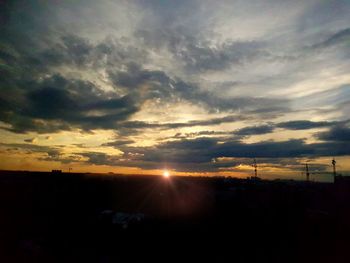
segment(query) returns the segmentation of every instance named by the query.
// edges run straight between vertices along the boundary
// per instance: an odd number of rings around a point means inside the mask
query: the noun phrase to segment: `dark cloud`
[[[177,133],[173,136],[161,139],[178,139],[193,138],[201,136],[230,136],[235,135],[237,139],[241,138],[243,136],[249,136],[266,134],[274,132],[276,128],[282,128],[288,130],[303,130],[319,128],[330,127],[339,124],[346,123],[349,121],[336,121],[330,122],[327,121],[315,122],[304,120],[300,120],[296,121],[293,121],[277,123],[270,123],[257,126],[248,126],[237,130],[229,131],[216,131],[204,130],[199,132],[183,133]],[[232,123],[241,121],[250,120],[251,117],[239,115],[229,115],[229,116],[198,121],[191,121],[183,123],[154,123],[139,121],[128,121],[120,123],[121,129],[125,129],[126,133],[131,132],[135,132],[135,135],[139,130],[156,128],[161,129],[171,129],[200,126],[208,126],[219,125],[223,123]]]
[[[329,130],[329,131],[318,133],[317,136],[318,139],[326,141],[343,142],[350,142],[350,129],[348,126],[344,125],[337,125]],[[346,146],[345,144],[344,147]]]
[[[304,130],[318,128],[329,127],[333,125],[335,125],[336,122],[330,122],[326,121],[316,122],[305,120],[296,120],[298,121],[293,121],[283,122],[276,124],[276,127],[291,130]]]
[[[169,137],[175,139],[196,137],[210,135],[208,136],[223,135],[229,135],[246,136],[259,135],[266,134],[274,132],[276,128],[282,128],[288,130],[303,130],[310,129],[327,127],[331,127],[335,125],[344,122],[325,122],[327,121],[319,122],[315,122],[304,120],[299,120],[297,121],[293,121],[277,123],[273,124],[274,123],[265,124],[258,126],[249,126],[233,131],[204,131],[188,133],[182,134],[178,132],[175,136]],[[232,117],[221,118],[200,122],[191,122],[180,124],[170,124],[174,127],[186,127],[186,125],[192,126],[196,126],[197,123],[203,126],[208,122],[210,126],[211,125],[229,122],[234,122],[238,120],[250,120],[242,117],[239,119],[235,119],[233,115]],[[168,128],[168,124],[161,124]]]
[[[192,140],[184,140],[167,142],[154,147],[135,147],[137,148],[131,147],[122,148],[122,150],[128,153],[137,153],[143,161],[165,162],[164,161],[181,163],[186,162],[210,162],[213,158],[224,157],[249,158],[279,158],[298,157],[317,154],[317,155],[321,155],[325,154],[325,149],[329,148],[330,144],[317,144],[311,145],[305,144],[303,140],[292,140],[280,142],[266,141],[252,144],[248,144],[238,141],[231,141],[227,140],[223,142],[219,139],[209,138],[200,138]]]
[[[69,164],[82,162],[82,156],[80,155],[70,155],[66,156],[59,154],[61,155],[52,155],[54,156],[49,155],[45,157],[41,157],[37,159],[41,161],[58,162],[64,164]]]
[[[34,143],[36,140],[35,136],[34,138],[23,139],[25,140],[23,141],[30,143]]]
[[[134,141],[132,140],[118,140],[116,141],[115,141],[107,143],[102,144],[101,146],[109,146],[116,147],[116,148],[120,146],[126,145],[134,143]]]
[[[89,163],[139,167],[139,168],[150,169],[161,168],[160,166],[167,164],[177,171],[189,171],[193,172],[200,171],[212,171],[217,170],[221,167],[229,167],[241,162],[239,160],[230,162],[222,163],[214,161],[221,157],[240,158],[252,159],[250,158],[274,159],[278,160],[285,159],[285,165],[288,165],[288,158],[292,164],[294,158],[307,157],[333,156],[350,155],[350,150],[349,143],[339,142],[341,143],[320,143],[306,144],[305,141],[292,139],[287,141],[278,142],[272,141],[264,141],[250,144],[228,138],[211,138],[204,137],[193,139],[183,139],[161,143],[155,146],[144,147],[117,146],[124,154],[119,157],[96,153],[91,153],[91,156],[85,153],[83,156],[89,157]]]
[[[158,92],[160,97],[168,96],[170,95],[166,91],[170,92],[171,86],[170,86],[173,81],[170,77],[165,74],[165,72],[160,71],[156,71],[146,70],[142,69],[140,65],[133,63],[128,63],[126,70],[122,71],[115,71],[117,72],[110,71],[109,75],[111,79],[114,84],[120,86],[130,89],[138,89],[142,85],[146,84],[150,84],[148,88],[149,88],[148,92],[156,96]],[[165,91],[165,94],[161,93]]]
[[[0,143],[0,146],[7,148],[24,150],[25,151],[32,153],[43,153],[47,154],[48,157],[55,158],[59,156],[61,152],[58,148],[49,146],[44,146],[32,144],[10,143]]]
[[[234,134],[239,135],[244,135],[242,136],[251,135],[257,135],[270,133],[274,131],[274,127],[271,125],[262,125],[260,126],[256,126],[246,127],[238,130],[234,132]]]
[[[117,163],[117,159],[115,156],[111,156],[107,154],[99,152],[86,152],[82,153],[75,153],[77,154],[87,158],[87,162],[91,164],[98,165],[116,165]]]
[[[133,100],[131,96],[124,96],[109,98],[110,95],[105,93],[98,89],[90,82],[80,80],[66,79],[59,75],[54,75],[42,81],[32,82],[25,90],[17,91],[19,93],[14,99],[2,94],[0,96],[5,103],[0,106],[0,120],[11,125],[10,131],[21,133],[29,131],[33,131],[41,133],[53,132],[61,130],[68,130],[72,128],[79,128],[84,130],[88,130],[101,128],[108,129],[113,129],[117,127],[117,123],[125,120],[134,113],[138,111],[138,102]]]
[[[117,92],[104,92],[92,82],[85,80],[80,76],[66,77],[53,72],[55,67],[61,67],[69,69],[73,67],[98,69],[104,56],[108,56],[107,62],[103,62],[105,67],[108,62],[111,67],[117,65],[121,66],[140,53],[131,48],[128,49],[117,41],[106,40],[93,45],[86,39],[74,34],[66,33],[56,29],[56,35],[52,36],[48,27],[34,27],[36,34],[28,34],[24,29],[27,24],[36,26],[35,18],[26,15],[24,19],[29,21],[22,26],[10,18],[5,27],[0,28],[2,37],[0,41],[0,60],[4,62],[0,66],[0,71],[4,77],[0,79],[0,121],[12,125],[8,130],[19,133],[29,132],[48,133],[64,130],[81,129],[87,131],[98,129],[116,129],[118,121],[123,121],[139,110],[140,105],[144,99],[129,91],[121,95]],[[25,4],[16,3],[12,8],[24,8]],[[11,16],[15,17],[20,16],[21,12],[16,9]],[[37,34],[42,30],[48,34]],[[30,13],[36,10],[28,7]],[[32,41],[34,37],[38,38]]]
[[[165,72],[144,69],[139,63],[148,53],[133,48],[128,44],[106,39],[100,43],[93,45],[85,39],[75,35],[69,34],[59,37],[50,47],[42,47],[34,43],[30,51],[17,46],[17,42],[7,42],[4,46],[1,56],[7,62],[7,66],[0,69],[4,71],[6,77],[0,81],[0,120],[11,125],[10,131],[21,133],[31,131],[41,133],[47,133],[78,128],[87,131],[98,129],[123,129],[123,125],[118,125],[119,122],[128,120],[131,115],[139,111],[141,106],[145,101],[158,99],[165,100],[169,103],[186,101],[200,106],[210,112],[230,112],[238,110],[256,115],[268,112],[282,113],[288,111],[288,101],[284,99],[245,97],[224,97],[212,92],[201,89],[197,84],[185,82],[178,78],[171,78]],[[104,61],[103,56],[108,56],[104,66],[109,66],[108,75],[111,81],[115,86],[115,92],[105,93],[92,82],[78,78],[66,77],[51,73],[51,68],[59,66],[91,67],[95,70],[99,68],[100,61]],[[159,125],[163,127],[173,128],[217,124],[221,120],[210,120],[208,121],[194,121],[188,124],[178,123]],[[124,126],[133,124],[125,122]],[[140,54],[141,60],[136,56]],[[153,127],[158,125],[147,125]]]
[[[84,64],[87,59],[88,59],[90,52],[92,52],[93,47],[87,40],[74,35],[67,35],[62,37],[62,38],[66,52],[72,60],[75,63],[79,65]]]
[[[164,139],[182,139],[193,138],[201,136],[209,136],[226,135],[231,135],[235,132],[229,131],[214,131],[204,130],[199,132],[183,133],[177,133],[173,136],[171,136]]]
[[[337,45],[343,44],[344,45],[349,45],[350,39],[350,28],[346,28],[339,31],[332,35],[322,42],[318,43],[319,44],[314,45],[314,48],[322,48],[331,47]]]
[[[17,57],[17,62],[22,60],[31,66],[30,70],[39,73],[50,71],[51,67],[63,65],[68,66],[87,67],[93,58],[98,60],[97,48],[91,44],[89,42],[87,39],[71,34],[70,34],[60,36],[57,40],[46,47],[43,47],[34,43],[33,43],[32,47],[34,51],[30,53],[25,50],[20,50],[16,44],[12,44],[12,46],[15,50],[17,49],[21,57]]]

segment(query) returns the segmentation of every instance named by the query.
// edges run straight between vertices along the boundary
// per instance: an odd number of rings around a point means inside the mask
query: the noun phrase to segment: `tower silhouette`
[[[254,164],[253,162],[254,172],[255,178],[259,177],[258,176],[257,173],[257,163],[255,157],[254,159]]]
[[[336,162],[334,158],[332,160],[333,172],[334,180],[336,177]]]
[[[309,182],[310,178],[309,168],[308,163],[305,163],[305,167],[306,177],[306,181]]]

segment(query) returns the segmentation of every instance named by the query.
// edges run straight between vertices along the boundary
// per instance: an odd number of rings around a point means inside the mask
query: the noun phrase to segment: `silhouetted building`
[[[343,176],[339,174],[335,176],[334,179],[334,183],[339,184],[347,185],[350,186],[350,176]]]

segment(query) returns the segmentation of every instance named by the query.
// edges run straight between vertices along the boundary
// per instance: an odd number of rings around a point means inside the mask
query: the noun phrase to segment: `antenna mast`
[[[310,177],[309,179],[310,176],[308,163],[305,163],[306,175],[306,181],[309,182],[309,181]]]
[[[259,177],[257,175],[257,163],[255,157],[254,159],[254,163],[253,163],[255,178]]]
[[[333,170],[333,175],[335,179],[336,176],[336,162],[334,158],[333,158],[332,162]]]

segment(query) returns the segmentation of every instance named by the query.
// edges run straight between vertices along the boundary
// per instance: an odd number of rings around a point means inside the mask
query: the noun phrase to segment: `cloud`
[[[42,155],[38,156],[34,156],[37,160],[42,161],[57,162],[66,164],[74,162],[82,162],[81,155],[68,155],[68,156],[64,154],[64,149],[59,146],[48,146],[33,144],[31,142],[26,144],[16,143],[0,143],[0,148],[6,148],[7,150],[23,152],[27,154],[33,154],[38,153]],[[19,156],[16,158],[20,158]]]
[[[126,145],[134,143],[134,141],[132,140],[117,140],[119,141],[115,141],[107,143],[102,144],[101,146],[109,146],[116,147],[116,148],[120,146]]]
[[[233,111],[235,110],[255,112],[256,114],[266,112],[283,112],[288,111],[288,99],[282,99],[262,97],[223,97],[214,92],[212,92],[201,89],[194,83],[185,82],[179,78],[174,79],[168,76],[165,72],[159,71],[153,71],[142,69],[139,65],[132,63],[133,64],[128,64],[126,69],[122,71],[109,72],[109,75],[113,83],[117,86],[121,86],[127,89],[143,99],[154,99],[159,98],[174,102],[180,100],[188,101],[194,104],[200,105],[210,112],[223,111]]]
[[[95,132],[105,130],[119,134],[118,140],[112,143],[106,138],[100,142],[101,150],[79,156],[91,163],[142,167],[149,169],[163,162],[170,162],[180,170],[216,170],[236,163],[212,163],[213,158],[249,158],[253,157],[275,159],[309,156],[342,155],[347,153],[347,120],[349,113],[349,19],[350,6],[348,1],[286,1],[278,0],[261,3],[249,1],[134,1],[102,0],[98,1],[72,1],[46,4],[40,1],[6,1],[0,4],[0,133],[30,133],[21,147],[29,151],[28,145],[33,145],[35,134],[57,133],[61,131],[80,132]],[[292,137],[298,132],[286,133],[280,129],[297,131],[322,128],[329,131],[318,132],[314,137],[322,142],[310,144]],[[280,131],[291,136],[286,142],[262,141],[249,145],[239,140],[244,137],[262,134],[273,139]],[[125,152],[122,157],[99,152],[107,149],[102,147],[114,147]],[[148,147],[130,147],[150,138],[161,143]],[[46,157],[56,161],[81,160],[71,157]],[[22,141],[23,135],[9,134]],[[57,136],[45,142],[54,144]],[[88,149],[79,143],[82,152]],[[174,134],[173,138],[160,138]],[[50,149],[35,148],[44,151]]]
[[[305,130],[318,128],[331,127],[338,124],[343,123],[344,122],[332,121],[322,121],[316,122],[305,120],[295,120],[297,121],[292,121],[276,123],[271,123],[263,125],[257,126],[250,126],[231,132],[232,134],[239,135],[244,135],[244,136],[265,134],[274,132],[276,128],[282,128],[286,130]]]
[[[274,127],[271,125],[262,125],[260,126],[256,126],[246,127],[238,130],[234,132],[234,134],[239,135],[244,135],[242,136],[251,135],[257,135],[270,133],[274,131]]]
[[[116,165],[117,163],[117,158],[114,156],[109,155],[105,153],[97,152],[86,152],[82,153],[75,153],[79,155],[87,158],[87,162],[91,164],[98,165]]]
[[[328,130],[330,131],[322,132],[317,134],[317,138],[324,141],[344,142],[350,142],[350,129],[348,126],[344,125],[338,125]],[[343,146],[346,147],[346,145]]]
[[[237,130],[231,131],[204,131],[188,133],[183,134],[179,133],[169,138],[173,138],[178,139],[183,138],[194,137],[206,135],[226,135],[249,136],[255,135],[268,134],[274,132],[276,128],[282,128],[288,130],[303,130],[319,128],[330,127],[344,122],[326,122],[328,121],[320,122],[315,122],[304,120],[299,120],[297,121],[292,121],[277,123],[270,123],[261,125],[249,126]],[[232,115],[232,120],[231,117],[214,119],[212,121],[192,122],[180,124],[171,124],[175,126],[168,126],[171,127],[186,127],[186,125],[192,126],[196,126],[197,123],[205,127],[205,124],[211,125],[224,123],[237,121],[248,120],[241,117],[241,119],[235,119]],[[161,124],[166,127],[167,127],[167,124]]]
[[[226,97],[210,91],[202,89],[195,83],[186,82],[178,77],[170,77],[165,71],[145,69],[141,64],[143,60],[136,56],[141,52],[145,58],[148,52],[136,50],[127,44],[108,40],[92,45],[88,40],[72,34],[59,36],[58,41],[48,48],[38,47],[32,47],[33,52],[29,54],[27,50],[20,49],[16,43],[7,44],[2,58],[10,65],[5,69],[6,77],[0,83],[1,96],[0,120],[12,126],[9,130],[18,133],[23,133],[31,131],[41,133],[49,133],[65,130],[81,129],[87,131],[98,129],[119,129],[118,123],[127,120],[135,113],[141,110],[141,105],[149,100],[165,100],[169,103],[188,102],[199,106],[212,113],[237,111],[246,112],[256,115],[274,112],[278,114],[288,111],[288,100],[263,97]],[[106,73],[115,90],[107,92],[93,82],[79,77],[64,76],[60,73],[52,73],[53,68],[61,66],[83,70],[92,69],[96,70],[109,67]],[[183,124],[174,123],[168,128],[187,127]],[[188,127],[198,124],[194,120]],[[22,68],[23,63],[28,68]],[[210,125],[210,121],[203,125]]]
[[[66,53],[72,61],[73,62],[79,65],[80,65],[84,64],[89,57],[90,52],[92,52],[93,47],[87,40],[77,36],[73,35],[67,35],[62,37],[63,43],[66,50]]]
[[[276,126],[276,127],[291,130],[304,130],[318,128],[329,127],[336,124],[336,122],[330,122],[326,121],[316,122],[305,120],[297,120],[295,121],[291,121],[278,123]]]
[[[9,143],[0,143],[0,146],[7,148],[10,148],[23,150],[28,151],[34,153],[43,153],[47,154],[48,157],[55,158],[59,156],[61,152],[57,147],[46,146],[31,144],[10,143]]]
[[[342,45],[349,46],[350,40],[350,28],[346,28],[339,31],[332,35],[322,42],[319,43],[314,45],[313,47],[316,48],[326,48],[338,45]]]
[[[188,171],[192,172],[205,171],[218,171],[219,167],[223,168],[237,165],[242,161],[238,160],[224,163],[212,161],[222,158],[234,158],[239,159],[243,158],[250,159],[255,158],[264,159],[271,159],[269,162],[273,162],[272,159],[279,160],[283,159],[287,162],[283,165],[288,165],[288,158],[292,164],[295,158],[304,158],[326,156],[342,156],[350,154],[350,146],[343,142],[339,143],[320,143],[306,144],[305,141],[293,139],[279,142],[271,141],[264,141],[250,144],[228,138],[213,138],[204,137],[193,139],[184,139],[173,141],[164,142],[154,146],[144,147],[132,147],[124,145],[115,146],[123,152],[123,156],[109,156],[108,154],[94,153],[88,154],[84,152],[83,156],[89,157],[88,163],[123,166],[136,167],[147,169],[154,169],[166,164],[178,171]]]
[[[174,135],[163,139],[179,139],[192,138],[200,136],[230,136],[235,135],[238,140],[242,136],[249,136],[267,134],[276,132],[276,128],[282,128],[286,130],[306,130],[311,129],[332,127],[336,125],[347,123],[349,121],[324,121],[316,122],[305,120],[298,120],[296,121],[290,121],[286,122],[262,124],[263,125],[248,126],[237,130],[215,131],[205,130],[197,132],[183,133],[178,133]],[[229,115],[224,117],[208,119],[209,120],[192,121],[181,123],[160,123],[154,122],[132,121],[120,122],[119,128],[126,133],[121,135],[135,134],[145,130],[146,129],[162,129],[162,130],[183,128],[201,126],[213,126],[228,123],[238,123],[242,121],[247,121],[251,120],[250,117],[243,115]],[[104,144],[101,146],[114,146],[112,142],[109,144]],[[118,140],[115,146],[119,146]]]
[[[190,35],[180,28],[178,29],[161,30],[158,32],[152,32],[145,30],[137,32],[137,36],[141,38],[146,45],[153,46],[155,45],[155,40],[157,40],[161,43],[164,43],[169,52],[178,60],[182,63],[186,70],[193,72],[218,71],[226,69],[235,66],[240,66],[255,59],[271,56],[264,48],[264,44],[254,41],[228,41],[222,44],[213,45],[210,41],[205,41],[197,37]]]
[[[114,95],[114,98],[98,89],[90,82],[72,79],[67,79],[59,75],[54,75],[46,79],[34,82],[28,87],[26,91],[18,91],[16,101],[11,98],[2,98],[6,103],[0,106],[0,119],[6,123],[11,124],[10,131],[21,133],[32,131],[40,133],[44,133],[55,132],[61,130],[69,130],[73,128],[79,128],[84,130],[88,130],[101,128],[108,129],[112,129],[116,128],[119,121],[124,121],[134,113],[138,111],[138,102],[131,97]],[[18,101],[18,97],[22,97],[21,101]]]
[[[218,125],[224,123],[230,123],[245,120],[250,117],[246,117],[241,115],[227,115],[229,116],[213,118],[205,120],[197,120],[185,122],[162,123],[155,122],[133,121],[129,121],[121,123],[121,127],[125,128],[138,129],[152,128],[171,129],[188,127],[203,126],[207,126]]]
[[[24,139],[24,141],[29,143],[33,143],[37,141],[37,138],[33,137],[35,138],[32,138]]]

